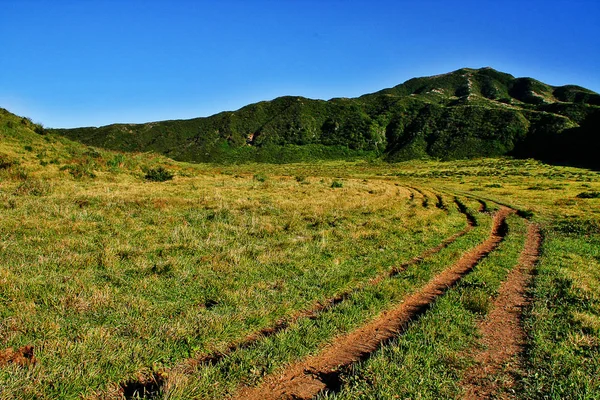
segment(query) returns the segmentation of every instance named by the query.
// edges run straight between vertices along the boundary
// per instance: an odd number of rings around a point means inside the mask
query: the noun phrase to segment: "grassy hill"
[[[548,165],[535,160],[496,158],[442,162],[428,160],[393,163],[332,161],[319,163],[219,165],[182,163],[153,153],[126,153],[92,147],[69,139],[0,108],[0,399],[207,399],[244,398],[244,390],[256,388],[324,350],[406,304],[434,281],[447,287],[416,312],[403,330],[370,354],[325,375],[309,374],[332,383],[318,398],[465,398],[470,369],[482,370],[496,389],[493,398],[509,394],[525,399],[554,398],[600,398],[600,322],[600,173],[579,168]],[[494,310],[508,310],[522,321],[523,351],[501,362],[502,367],[489,374],[477,355],[487,344],[481,324],[493,320]],[[519,271],[531,228],[540,229],[543,241],[531,254],[539,258],[527,291],[532,303],[522,308],[503,302],[502,289],[514,271]],[[453,285],[437,278],[456,274],[454,267],[495,236],[501,241]],[[452,124],[441,119],[453,115],[435,104],[415,115],[413,123],[434,127],[429,115],[442,115],[435,128]],[[465,108],[459,116],[489,123],[488,115]],[[531,124],[525,112],[513,124]],[[176,176],[161,183],[154,178]],[[337,100],[351,105],[359,100]],[[461,143],[449,141],[458,151]]]
[[[56,132],[86,144],[122,151],[153,151],[181,161],[204,162],[242,162],[247,161],[280,162],[307,161],[317,159],[339,159],[381,157],[394,161],[431,158],[445,160],[487,156],[512,155],[538,158],[550,161],[594,165],[597,158],[590,149],[598,146],[598,135],[594,134],[596,123],[600,117],[600,94],[573,85],[554,87],[530,78],[520,78],[488,68],[477,69],[462,69],[442,75],[412,79],[398,86],[356,98],[335,98],[327,101],[288,96],[249,105],[232,112],[224,112],[204,118],[155,122],[142,124],[117,124],[96,128],[61,129]]]
[[[97,178],[110,180],[141,181],[152,179],[148,175],[160,170],[184,176],[189,173],[190,168],[185,168],[172,160],[158,154],[128,153],[92,147],[67,138],[34,123],[28,118],[17,116],[0,107],[0,178],[9,193],[21,193],[37,195],[44,195],[53,190],[51,181],[79,183]],[[0,199],[4,198],[0,191]]]

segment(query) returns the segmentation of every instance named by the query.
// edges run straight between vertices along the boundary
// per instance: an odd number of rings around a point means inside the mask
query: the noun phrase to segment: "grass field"
[[[493,214],[506,205],[518,211],[507,218],[504,239],[455,285],[432,300],[428,308],[412,319],[404,332],[339,371],[318,395],[326,398],[461,398],[465,393],[464,377],[477,361],[472,354],[482,347],[478,325],[489,315],[502,283],[518,262],[529,224],[540,226],[543,240],[529,292],[531,300],[521,315],[526,341],[520,352],[491,377],[498,393],[525,398],[599,398],[600,390],[600,174],[590,170],[546,165],[533,160],[491,159],[447,162],[419,161],[394,164],[374,162],[340,162],[278,165],[250,164],[228,166],[178,163],[155,155],[110,152],[83,146],[56,135],[35,133],[31,122],[1,115],[0,130],[0,399],[158,398],[167,399],[235,397],[246,388],[256,387],[308,357],[320,355],[327,346],[398,306],[489,236]],[[175,175],[162,183],[147,179],[160,165]]]

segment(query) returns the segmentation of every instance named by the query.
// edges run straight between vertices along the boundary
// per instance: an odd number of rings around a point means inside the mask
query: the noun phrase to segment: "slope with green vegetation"
[[[273,176],[267,172],[228,174],[201,166],[176,164],[163,158],[100,151],[49,133],[35,132],[30,122],[5,113],[0,116],[0,151],[4,166],[0,171],[0,204],[3,216],[0,226],[0,322],[0,398],[72,398],[115,389],[127,395],[130,381],[149,370],[171,367],[192,357],[219,352],[252,333],[352,289],[410,259],[466,227],[468,221],[456,210],[442,210],[431,201],[425,208],[406,186],[363,178],[304,175]],[[13,354],[29,347],[37,362],[19,361]],[[158,182],[153,178],[164,174],[144,172],[152,170],[174,173],[173,179]],[[326,339],[332,330],[316,331],[315,344]],[[235,385],[236,367],[232,367],[228,379]],[[238,375],[247,380],[247,370]],[[291,344],[299,345],[297,336]]]
[[[204,162],[236,162],[253,161],[274,163],[332,159],[350,159],[383,157],[392,161],[429,158],[445,160],[506,155],[536,158],[551,161],[597,166],[596,149],[600,143],[597,128],[600,117],[600,95],[583,88],[571,85],[554,87],[530,78],[519,78],[487,68],[475,70],[465,68],[443,75],[412,79],[398,86],[356,98],[337,98],[326,101],[295,97],[284,97],[249,105],[233,112],[223,112],[211,117],[140,124],[118,124],[95,128],[59,129],[60,134],[87,144],[123,151],[153,151],[181,161]]]
[[[373,161],[226,165],[188,164],[151,154],[113,152],[83,145],[2,110],[0,121],[0,399],[103,398],[224,398],[237,396],[310,357],[322,354],[333,342],[360,329],[404,303],[489,237],[493,214],[507,204],[519,212],[507,218],[502,241],[447,291],[442,291],[410,319],[401,332],[359,361],[319,378],[328,381],[320,396],[336,398],[416,397],[425,398],[462,398],[466,392],[462,383],[477,364],[479,325],[490,316],[504,281],[518,262],[529,223],[540,227],[543,239],[530,290],[531,304],[521,313],[525,343],[522,351],[489,376],[498,396],[515,391],[519,398],[599,398],[597,377],[600,366],[600,280],[599,276],[600,178],[597,172],[573,167],[551,166],[538,161],[501,158],[442,162],[427,160],[393,163]]]

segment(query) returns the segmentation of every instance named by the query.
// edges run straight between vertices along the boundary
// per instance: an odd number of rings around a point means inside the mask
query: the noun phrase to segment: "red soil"
[[[525,247],[521,254],[518,266],[513,269],[501,287],[492,310],[487,318],[481,322],[479,328],[482,334],[481,342],[483,350],[475,353],[474,358],[476,362],[475,366],[468,370],[463,381],[463,386],[465,390],[465,399],[477,399],[488,398],[492,395],[496,397],[502,397],[502,393],[511,388],[514,384],[509,376],[498,377],[497,372],[509,362],[513,361],[512,365],[508,365],[508,372],[518,370],[519,361],[517,356],[523,352],[526,338],[521,321],[522,310],[529,302],[526,291],[532,275],[533,270],[538,259],[541,242],[541,237],[539,229],[536,225],[530,223],[528,231]]]
[[[465,254],[452,266],[435,277],[420,290],[406,298],[403,303],[356,330],[335,340],[318,354],[290,366],[278,375],[272,375],[266,378],[262,385],[252,388],[243,388],[238,394],[237,398],[250,400],[277,399],[310,399],[327,388],[327,381],[337,374],[339,370],[365,358],[397,335],[405,330],[408,324],[422,314],[432,302],[473,268],[477,263],[497,246],[504,236],[505,217],[514,211],[504,207],[495,216],[491,234],[484,242]]]

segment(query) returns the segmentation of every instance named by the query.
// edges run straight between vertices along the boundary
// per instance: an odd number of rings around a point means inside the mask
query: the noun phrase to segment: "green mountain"
[[[224,112],[205,118],[165,121],[140,124],[117,124],[96,128],[61,129],[56,132],[86,144],[124,151],[153,151],[178,160],[197,162],[243,162],[248,161],[289,162],[306,160],[365,157],[381,157],[393,161],[421,158],[451,159],[507,155],[545,159],[549,161],[593,165],[599,162],[595,153],[600,139],[596,132],[600,115],[600,95],[584,88],[573,85],[554,87],[530,78],[520,78],[488,68],[464,69],[442,75],[412,79],[400,85],[356,98],[335,98],[327,101],[288,96],[249,105],[233,112]]]

